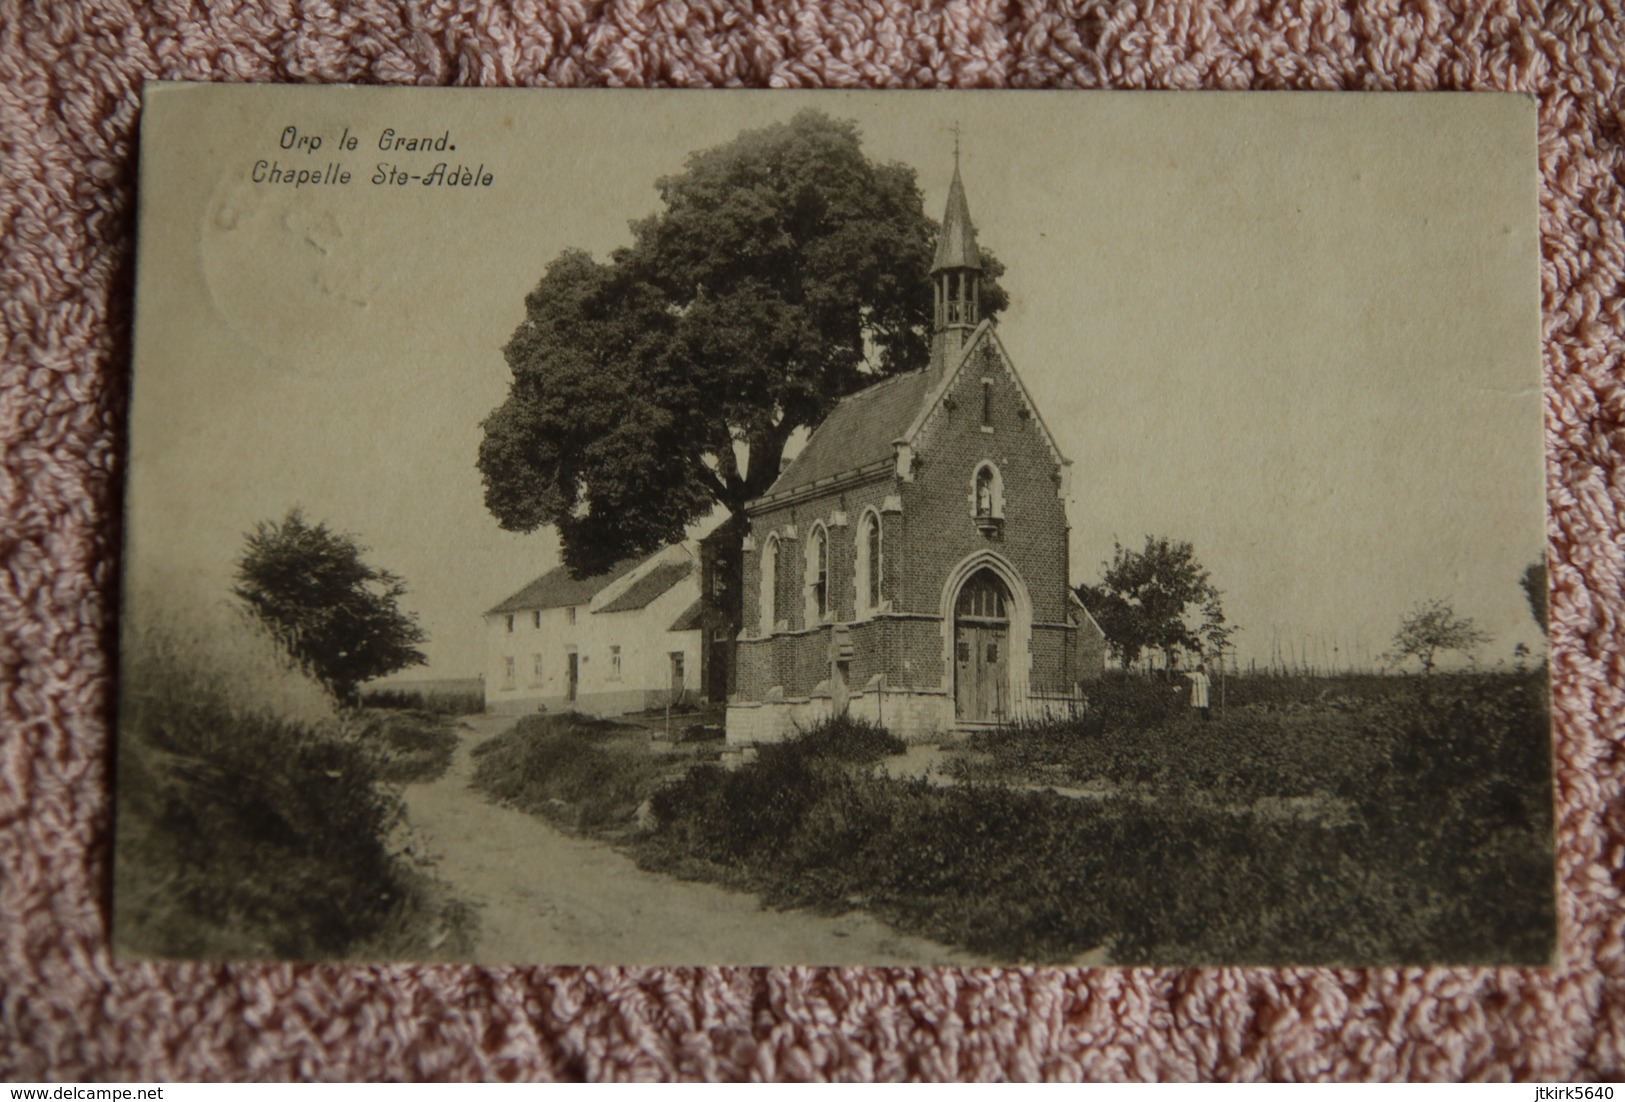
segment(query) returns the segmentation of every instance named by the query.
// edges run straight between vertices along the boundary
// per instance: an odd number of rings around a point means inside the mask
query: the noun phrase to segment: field
[[[1116,678],[1097,685],[1086,717],[980,735],[947,760],[939,779],[897,780],[878,774],[874,764],[901,747],[880,729],[842,721],[781,745],[761,748],[755,761],[735,768],[651,752],[647,739],[602,722],[578,731],[568,719],[531,720],[484,746],[477,782],[492,794],[571,829],[615,840],[649,868],[755,891],[771,906],[867,910],[910,932],[1020,962],[1065,962],[1097,949],[1119,964],[1322,964],[1547,962],[1555,945],[1550,773],[1544,671],[1408,678],[1250,679],[1229,684],[1225,714],[1199,726],[1167,683]]]
[[[455,957],[467,949],[473,918],[428,872],[403,855],[396,835],[403,825],[398,783],[429,778],[446,768],[456,739],[439,718],[422,715],[341,712],[319,686],[288,666],[273,642],[238,614],[214,606],[167,616],[126,642],[123,654],[115,857],[114,942],[120,955],[184,959],[375,959]]]
[[[362,704],[369,708],[410,710],[448,716],[468,715],[485,711],[483,682],[478,678],[454,679],[401,681],[385,681],[362,688]]]

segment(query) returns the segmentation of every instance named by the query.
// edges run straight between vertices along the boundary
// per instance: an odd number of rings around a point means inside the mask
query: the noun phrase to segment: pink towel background
[[[508,3],[276,0],[272,3],[34,4],[0,0],[0,722],[0,1077],[12,1079],[381,1078],[1599,1078],[1625,1075],[1625,795],[1622,791],[1621,462],[1625,455],[1625,82],[1625,13],[1617,2],[1566,5],[1380,0],[1358,3],[1155,0],[1092,3],[725,0],[518,0]],[[469,967],[115,966],[108,957],[109,721],[133,242],[135,139],[142,79],[432,84],[1525,90],[1539,96],[1545,334],[1564,966],[1554,970],[1195,971],[473,968]]]

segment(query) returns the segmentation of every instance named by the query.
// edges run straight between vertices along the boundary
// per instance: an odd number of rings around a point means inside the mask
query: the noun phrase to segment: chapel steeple
[[[978,294],[982,268],[981,257],[960,174],[958,144],[956,132],[954,172],[931,272],[934,290],[934,322],[932,348],[933,367],[944,365],[961,349],[978,322]]]

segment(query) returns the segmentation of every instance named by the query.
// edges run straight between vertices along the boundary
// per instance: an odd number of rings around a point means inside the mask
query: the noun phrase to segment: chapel
[[[977,316],[983,265],[957,158],[931,273],[934,317],[930,359],[924,369],[887,378],[839,401],[766,493],[748,505],[743,567],[743,612],[726,723],[729,744],[776,742],[833,714],[847,713],[877,722],[913,743],[1076,709],[1085,683],[1104,672],[1105,638],[1069,585],[1069,531],[1066,510],[1071,468],[1014,367],[992,320]]]

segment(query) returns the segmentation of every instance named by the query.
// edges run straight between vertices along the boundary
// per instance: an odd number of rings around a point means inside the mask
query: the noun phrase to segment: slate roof
[[[487,615],[571,606],[587,606],[594,595],[647,560],[648,555],[621,560],[604,573],[581,579],[572,578],[566,567],[561,565],[546,573],[488,611]]]
[[[619,595],[602,607],[594,610],[594,614],[630,611],[643,608],[691,574],[695,564],[690,560],[674,562],[659,564],[634,581]]]
[[[729,621],[719,610],[712,606],[703,597],[695,600],[672,624],[668,630],[676,632],[704,629],[715,630],[730,627]]]
[[[932,276],[947,269],[970,269],[981,270],[981,256],[956,160],[944,218],[931,271]]]
[[[770,496],[801,488],[893,457],[892,442],[905,435],[930,393],[933,382],[940,382],[941,376],[927,369],[895,376],[842,399],[809,438],[801,452],[780,475],[764,496]]]

